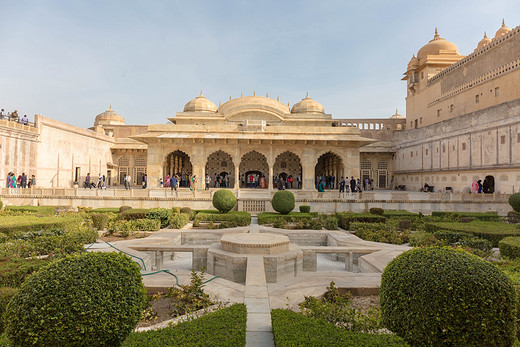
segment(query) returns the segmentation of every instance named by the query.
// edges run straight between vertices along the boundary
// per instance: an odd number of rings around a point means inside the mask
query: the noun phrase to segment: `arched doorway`
[[[209,175],[211,179],[211,187],[216,187],[216,182],[219,176],[224,186],[226,177],[229,179],[228,188],[235,188],[235,166],[232,159],[231,155],[221,150],[217,151],[208,156],[206,165],[205,169],[205,173]]]
[[[489,175],[485,177],[483,184],[483,193],[494,193],[495,189],[495,181],[494,176]]]
[[[192,165],[189,156],[185,153],[178,150],[167,155],[165,162],[163,166],[163,180],[166,176],[179,175],[179,187],[189,187],[189,178],[192,173]]]
[[[267,188],[272,182],[268,182],[269,172],[269,168],[266,157],[257,151],[253,150],[242,156],[241,161],[239,166],[240,184],[241,187],[256,187],[260,189],[261,185],[262,177],[266,182],[265,187]],[[252,174],[254,178],[258,177],[258,183],[250,185],[248,176]]]
[[[302,175],[302,169],[300,159],[297,155],[289,151],[286,151],[277,156],[273,168],[273,172],[275,177],[283,177],[284,181],[287,182],[287,178],[292,178],[293,181],[290,188],[300,188],[297,183],[297,178]],[[289,186],[286,184],[287,188]]]
[[[325,182],[326,188],[331,189],[338,189],[338,183],[344,174],[344,169],[341,158],[337,155],[331,152],[328,152],[319,157],[318,161],[315,167],[315,183],[316,187],[319,179]]]

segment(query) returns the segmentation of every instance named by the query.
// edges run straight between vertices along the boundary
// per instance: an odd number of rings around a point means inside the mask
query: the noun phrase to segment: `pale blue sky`
[[[405,114],[405,83],[400,80],[410,57],[433,37],[434,28],[438,27],[441,36],[457,44],[462,55],[471,53],[486,30],[491,37],[500,26],[503,16],[510,28],[520,25],[520,0],[479,1],[349,1],[100,1],[0,0],[0,107],[32,116],[36,113],[83,127],[92,126],[95,116],[111,106],[131,124],[164,123],[203,89],[204,95],[215,103],[244,95],[260,95],[279,96],[281,101],[293,105],[305,96],[306,91],[336,118],[385,118],[393,114],[396,107]]]

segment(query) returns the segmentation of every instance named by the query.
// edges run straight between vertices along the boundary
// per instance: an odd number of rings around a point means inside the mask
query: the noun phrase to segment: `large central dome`
[[[455,44],[440,37],[438,33],[437,29],[435,29],[435,34],[433,39],[431,40],[418,51],[417,58],[422,59],[426,58],[426,56],[431,55],[438,55],[443,53],[454,54],[459,55],[458,48]]]

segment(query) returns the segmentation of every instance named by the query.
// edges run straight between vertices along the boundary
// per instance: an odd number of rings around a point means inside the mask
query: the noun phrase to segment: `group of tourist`
[[[481,179],[475,179],[472,183],[471,189],[472,193],[477,194],[485,193],[483,194],[493,193],[494,188],[491,182],[486,178],[485,178],[483,182]]]
[[[23,173],[17,177],[16,176],[13,172],[9,172],[6,179],[6,187],[9,188],[28,188],[35,187],[36,185],[36,178],[33,174],[29,180],[28,176],[24,173]]]
[[[94,188],[101,189],[106,189],[106,177],[100,173],[98,177],[97,182],[96,180],[91,178],[90,173],[87,173],[87,175],[84,182],[84,187],[85,189],[89,188],[90,189]]]
[[[184,187],[188,188],[192,191],[197,190],[198,192],[198,179],[196,175],[186,174],[182,174],[178,173],[172,176],[168,175],[164,180],[161,179],[160,183],[161,187],[169,188],[176,191],[180,187]]]
[[[229,175],[225,174],[219,175],[216,173],[214,173],[213,178],[213,182],[214,188],[229,188]],[[205,182],[205,189],[207,190],[210,188],[211,184],[211,177],[207,174],[206,173]]]
[[[17,122],[25,124],[23,125],[28,125],[29,121],[27,114],[20,118],[16,109],[12,112],[7,112],[2,108],[0,111],[0,119],[6,119],[11,121],[15,121]]]

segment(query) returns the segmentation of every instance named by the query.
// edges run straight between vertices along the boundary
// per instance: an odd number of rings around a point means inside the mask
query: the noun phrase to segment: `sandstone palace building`
[[[320,176],[334,176],[336,187],[341,177],[370,178],[375,189],[394,189],[419,190],[426,183],[438,190],[467,191],[475,179],[487,179],[492,185],[493,191],[507,193],[520,190],[520,26],[510,30],[504,23],[492,38],[484,37],[470,55],[462,56],[455,44],[446,40],[435,30],[434,37],[411,58],[403,77],[406,85],[406,118],[397,113],[385,119],[343,119],[327,114],[323,105],[308,96],[292,105],[283,103],[266,95],[241,96],[217,105],[201,93],[165,124],[127,125],[123,117],[110,108],[96,117],[92,129],[83,129],[39,115],[35,115],[35,123],[26,125],[7,119],[0,120],[0,182],[4,186],[8,172],[36,174],[38,187],[71,187],[76,183],[81,185],[88,173],[97,178],[98,174],[106,175],[108,186],[121,186],[124,175],[130,175],[133,185],[139,185],[146,173],[149,188],[157,188],[167,176],[175,174],[196,175],[202,186],[202,178],[207,174],[213,179],[215,175],[227,176],[232,189],[246,189],[242,178],[252,174],[265,177],[268,188],[273,188],[273,177],[302,177],[302,191],[315,190],[315,177]]]

